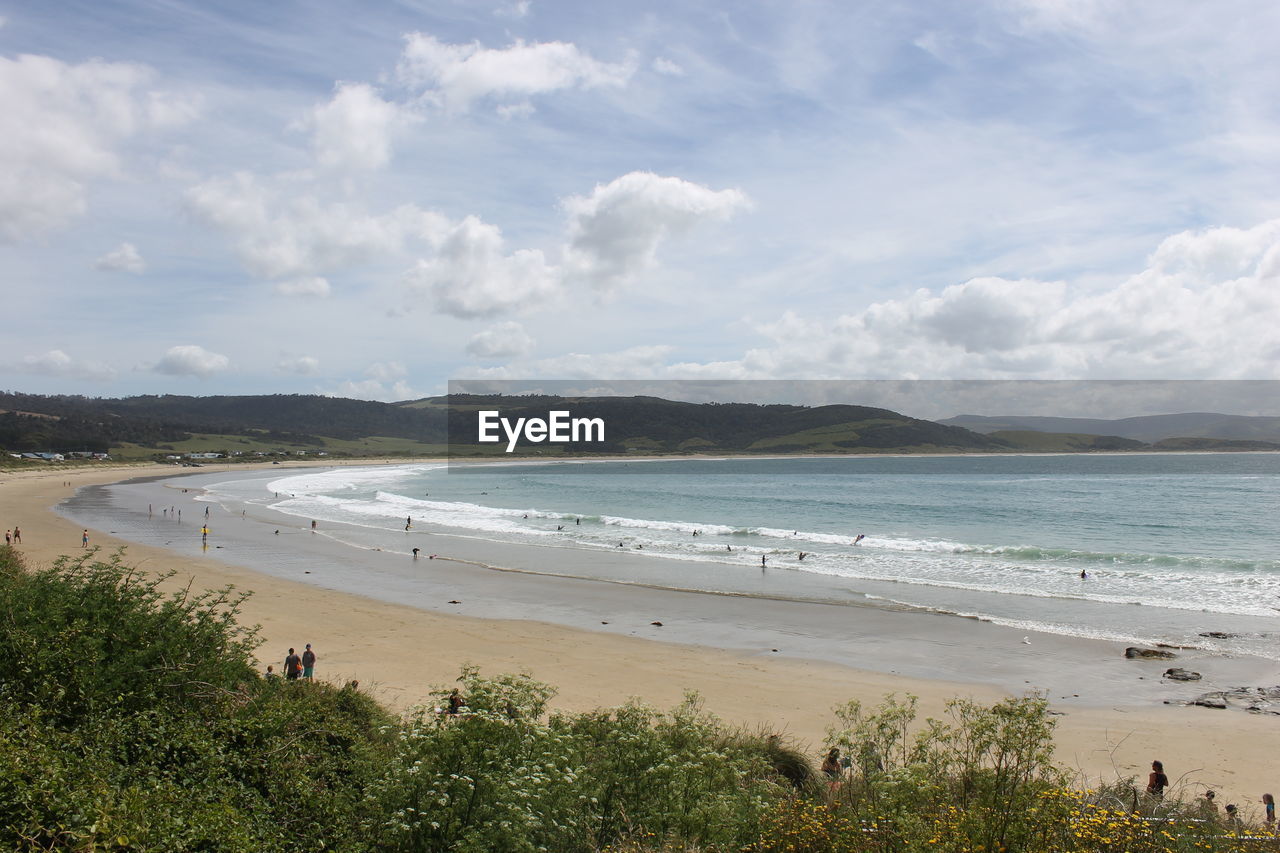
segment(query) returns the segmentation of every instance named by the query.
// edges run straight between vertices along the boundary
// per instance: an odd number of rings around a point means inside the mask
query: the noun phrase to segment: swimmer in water
[[[802,551],[800,553],[799,551],[798,560],[803,561],[807,555],[807,553]]]
[[[1088,575],[1086,570],[1082,570],[1080,573],[1080,578],[1083,579],[1087,579]]]
[[[866,536],[863,534],[858,534],[853,543],[855,545],[859,544]]]

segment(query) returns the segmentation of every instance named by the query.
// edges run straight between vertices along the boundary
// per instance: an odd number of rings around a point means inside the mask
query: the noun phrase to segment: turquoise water
[[[620,548],[653,555],[653,575],[642,580],[698,589],[746,588],[767,571],[772,595],[793,587],[802,598],[857,591],[873,599],[968,614],[1026,627],[1097,636],[1181,639],[1225,626],[1267,642],[1280,608],[1280,454],[1128,454],[1102,455],[751,459],[477,465],[412,465],[393,468],[345,469],[283,477],[268,484],[280,511],[382,531],[402,531],[408,518],[418,527],[442,528],[475,538],[558,545],[586,556],[563,561],[570,573],[595,576],[591,554]]]

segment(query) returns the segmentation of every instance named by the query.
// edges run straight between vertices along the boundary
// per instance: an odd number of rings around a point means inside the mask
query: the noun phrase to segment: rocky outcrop
[[[1126,659],[1156,659],[1165,660],[1177,658],[1173,652],[1155,649],[1148,649],[1136,647],[1127,647],[1124,654]]]
[[[1186,701],[1166,700],[1166,704],[1182,704],[1217,709],[1235,709],[1248,711],[1254,713],[1280,715],[1280,686],[1273,687],[1238,687],[1225,690],[1208,692]]]
[[[1170,668],[1164,672],[1163,677],[1177,681],[1199,681],[1203,677],[1200,673],[1191,671],[1181,668]]]

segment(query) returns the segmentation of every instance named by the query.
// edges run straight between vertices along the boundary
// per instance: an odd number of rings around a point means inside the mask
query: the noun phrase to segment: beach
[[[146,571],[178,570],[172,584],[253,590],[241,618],[262,628],[261,662],[279,664],[288,648],[311,642],[319,655],[318,676],[340,684],[352,679],[398,710],[426,701],[431,688],[450,684],[466,662],[488,673],[525,671],[559,691],[552,707],[576,712],[636,699],[658,707],[673,706],[691,689],[700,693],[707,709],[731,723],[782,733],[818,756],[835,704],[856,699],[873,706],[887,692],[919,695],[923,715],[941,715],[946,700],[958,696],[989,702],[1033,688],[1045,690],[1058,720],[1058,761],[1079,772],[1081,785],[1145,774],[1152,759],[1162,759],[1172,780],[1194,794],[1212,786],[1222,802],[1255,803],[1274,783],[1263,745],[1278,726],[1274,716],[1163,704],[1163,698],[1185,698],[1209,688],[1162,683],[1163,661],[1125,661],[1117,643],[1034,634],[957,617],[873,608],[858,609],[852,625],[847,611],[813,605],[788,606],[747,596],[718,596],[484,568],[517,562],[493,546],[440,538],[438,561],[376,551],[359,555],[300,524],[219,515],[208,551],[199,540],[204,507],[191,483],[220,469],[207,466],[190,478],[174,467],[158,466],[40,471],[0,474],[0,516],[5,527],[22,527],[21,551],[33,567],[80,552],[82,527],[52,509],[87,487],[129,479],[158,478],[137,486],[184,510],[184,526],[148,545],[110,533],[130,520],[105,521],[89,530],[90,545],[107,551],[127,546],[125,561]],[[1225,684],[1280,684],[1280,673],[1270,661],[1222,658],[1194,660],[1188,665]],[[344,566],[354,561],[376,566],[387,583],[363,590]],[[245,473],[255,466],[237,465],[226,469]]]

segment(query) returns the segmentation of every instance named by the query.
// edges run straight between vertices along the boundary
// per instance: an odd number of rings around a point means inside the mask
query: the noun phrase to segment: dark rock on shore
[[[1165,704],[1181,704],[1219,709],[1237,708],[1254,713],[1280,715],[1280,686],[1273,687],[1239,687],[1205,693],[1182,703],[1167,699]]]
[[[1198,636],[1220,639],[1226,639],[1235,638],[1240,635],[1228,632],[1216,631],[1201,632]]]
[[[1200,673],[1191,671],[1181,668],[1170,668],[1163,674],[1165,678],[1178,681],[1196,681],[1201,680],[1202,676]]]
[[[1171,652],[1154,649],[1147,649],[1136,647],[1129,647],[1125,649],[1124,657],[1128,659],[1175,659],[1177,655]]]

